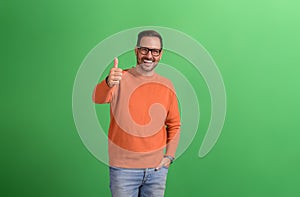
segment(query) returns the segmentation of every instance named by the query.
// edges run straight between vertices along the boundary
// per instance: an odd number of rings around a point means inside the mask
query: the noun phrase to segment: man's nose
[[[146,58],[152,58],[153,56],[152,57],[152,52],[153,51],[149,50],[146,56],[148,57]]]

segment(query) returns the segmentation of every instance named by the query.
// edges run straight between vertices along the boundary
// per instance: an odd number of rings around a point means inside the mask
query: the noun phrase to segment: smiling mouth
[[[148,64],[152,64],[154,62],[151,60],[144,60],[144,63]]]

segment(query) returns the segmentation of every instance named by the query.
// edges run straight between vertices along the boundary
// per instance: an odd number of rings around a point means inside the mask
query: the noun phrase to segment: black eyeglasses
[[[144,55],[146,55],[150,52],[148,51],[151,51],[151,54],[154,56],[159,56],[162,50],[163,49],[152,49],[145,47],[137,47],[140,53]]]

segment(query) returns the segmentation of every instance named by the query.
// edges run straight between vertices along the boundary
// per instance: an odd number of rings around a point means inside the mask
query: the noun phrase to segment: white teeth
[[[148,63],[152,63],[152,61],[150,60],[144,60],[144,62]]]

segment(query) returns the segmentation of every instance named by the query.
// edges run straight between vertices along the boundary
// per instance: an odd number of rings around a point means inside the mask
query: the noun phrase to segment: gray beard
[[[149,67],[152,69],[148,69],[146,68],[150,68],[147,66],[143,63],[139,65],[139,68],[144,71],[146,72],[150,72],[154,70],[156,68],[157,64],[155,64],[151,67]],[[145,67],[146,69],[144,69]]]

